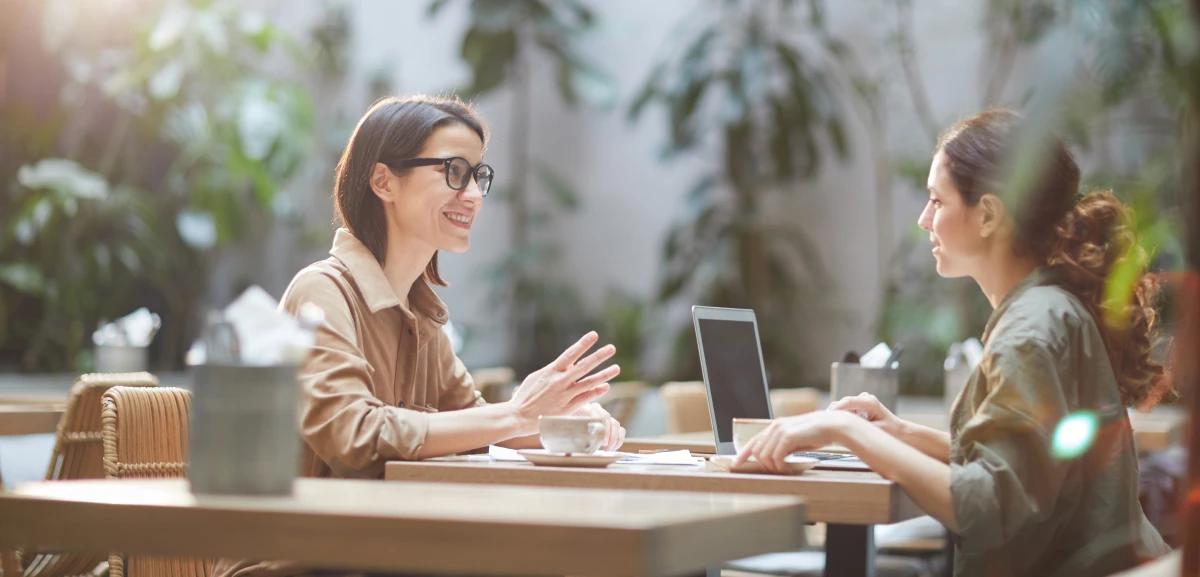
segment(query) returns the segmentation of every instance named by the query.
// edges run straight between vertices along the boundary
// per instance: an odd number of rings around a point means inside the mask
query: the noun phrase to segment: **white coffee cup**
[[[743,418],[733,418],[732,423],[733,442],[736,451],[741,452],[742,448],[756,435],[763,430],[773,422],[771,419]]]
[[[580,416],[541,416],[539,420],[539,432],[541,443],[546,450],[555,453],[567,453],[590,454],[598,450],[606,439],[606,429],[604,417]]]

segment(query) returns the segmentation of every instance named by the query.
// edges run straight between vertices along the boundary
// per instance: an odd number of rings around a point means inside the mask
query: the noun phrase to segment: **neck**
[[[1037,263],[1032,259],[1019,257],[1013,254],[1006,245],[1002,251],[998,251],[992,258],[986,259],[984,266],[979,267],[980,271],[972,275],[989,301],[993,309],[997,308],[1017,284],[1024,279],[1037,268]]]
[[[386,256],[382,267],[385,276],[396,295],[404,302],[405,308],[409,308],[408,294],[412,286],[421,276],[437,249],[417,240],[398,234],[389,230]]]

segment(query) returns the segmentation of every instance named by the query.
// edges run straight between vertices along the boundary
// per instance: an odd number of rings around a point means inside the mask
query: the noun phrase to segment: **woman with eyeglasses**
[[[954,533],[954,574],[961,576],[1109,575],[1169,551],[1140,506],[1138,460],[1126,407],[1151,407],[1169,386],[1162,367],[1152,358],[1156,280],[1144,273],[1145,257],[1136,246],[1132,212],[1108,191],[1078,195],[1080,171],[1067,147],[1053,136],[1040,143],[1023,143],[1022,118],[1013,111],[990,110],[953,126],[939,139],[928,177],[929,200],[917,223],[929,233],[937,271],[942,277],[972,277],[994,307],[983,336],[984,356],[951,409],[949,434],[898,418],[869,394],[833,402],[829,410],[778,420],[749,441],[737,461],[754,458],[773,471],[783,471],[788,454],[838,443],[848,448],[878,473],[898,483],[916,504]],[[1105,300],[1106,280],[1124,257],[1135,268],[1132,290],[1116,303]],[[1019,178],[1006,175],[1022,146],[1039,146],[1035,162]]]
[[[550,365],[527,376],[508,402],[485,404],[443,330],[450,314],[429,285],[447,286],[438,269],[438,251],[464,252],[493,180],[494,170],[482,161],[488,137],[479,115],[457,98],[385,98],[371,107],[359,122],[337,166],[334,193],[335,211],[344,228],[337,229],[329,257],[298,272],[285,293],[281,306],[294,314],[310,301],[325,311],[325,322],[317,334],[315,348],[301,369],[301,434],[304,441],[301,474],[313,477],[381,478],[388,460],[411,460],[442,456],[499,444],[512,448],[538,448],[537,420],[540,415],[586,414],[606,417],[608,428],[605,449],[614,450],[622,444],[626,431],[595,402],[621,370],[615,365],[593,372],[616,353],[612,344],[584,356],[599,340],[595,333],[586,334]],[[214,576],[298,575],[312,572],[289,562],[222,561],[214,568]]]

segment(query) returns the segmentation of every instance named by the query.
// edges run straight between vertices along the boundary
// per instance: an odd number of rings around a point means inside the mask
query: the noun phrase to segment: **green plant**
[[[799,386],[804,373],[803,330],[819,318],[820,296],[829,290],[828,278],[811,238],[772,207],[779,198],[804,192],[804,182],[817,176],[826,158],[844,159],[850,153],[833,65],[848,52],[847,46],[828,32],[823,7],[819,2],[710,0],[686,23],[682,41],[655,66],[628,113],[635,121],[647,106],[659,105],[667,112],[669,138],[663,154],[667,157],[683,152],[708,150],[709,143],[718,143],[718,162],[691,186],[684,219],[671,227],[663,249],[665,274],[657,297],[664,303],[680,299],[707,305],[752,308],[757,312],[765,362],[773,386]],[[674,371],[676,378],[695,378],[700,372],[690,325],[678,334]],[[817,41],[816,46],[800,44],[806,37]]]
[[[489,274],[495,297],[509,303],[509,362],[521,374],[542,367],[592,323],[575,286],[561,275],[561,248],[551,235],[551,224],[558,215],[577,211],[582,201],[571,183],[548,163],[536,161],[530,153],[532,91],[531,74],[537,59],[549,59],[555,70],[559,97],[570,106],[585,103],[600,107],[611,105],[616,95],[613,83],[597,66],[581,56],[576,46],[579,37],[594,27],[595,15],[579,0],[472,0],[469,4],[470,22],[461,42],[461,56],[471,69],[471,82],[459,92],[472,98],[502,89],[510,89],[512,129],[508,150],[514,159],[491,194],[509,204],[511,240],[508,253]],[[436,0],[429,5],[429,15],[436,15],[449,0]]]
[[[1064,133],[1076,148],[1099,156],[1098,168],[1085,176],[1083,190],[1111,188],[1135,209],[1141,248],[1151,257],[1151,269],[1162,270],[1178,266],[1182,249],[1173,217],[1181,168],[1179,163],[1182,85],[1187,80],[1180,60],[1189,38],[1181,0],[1123,1],[989,0],[983,23],[992,57],[984,75],[985,87],[980,108],[996,105],[1016,106],[1038,121],[1026,151],[1036,151],[1036,141],[1053,130]],[[992,309],[971,280],[944,280],[934,274],[925,233],[914,227],[895,255],[878,328],[881,338],[906,342],[911,350],[902,366],[902,391],[935,393],[941,391],[941,361],[950,343],[980,334]],[[917,114],[931,145],[943,123],[932,110],[917,68],[912,39],[911,1],[888,3],[897,12],[892,42]],[[1017,99],[1004,98],[1015,59],[1038,48],[1055,35],[1072,39],[1068,48],[1059,47],[1058,56],[1072,61],[1072,72],[1055,78],[1038,78],[1032,89]],[[1107,293],[1113,301],[1128,300],[1139,259],[1128,259],[1111,275]],[[927,150],[904,160],[900,172],[923,197],[929,163]],[[1103,146],[1093,146],[1118,134],[1129,139],[1134,133],[1145,145],[1126,149],[1134,155],[1116,163]],[[1013,166],[1014,181],[1037,170],[1037,154],[1026,154]],[[1115,111],[1133,105],[1137,114],[1119,114]]]
[[[54,145],[22,162],[57,156],[0,176],[7,183],[17,177],[0,223],[6,234],[0,249],[0,266],[40,282],[7,283],[4,302],[17,290],[24,306],[10,315],[0,341],[27,351],[20,363],[23,369],[75,370],[88,368],[83,343],[99,318],[126,312],[132,305],[153,302],[165,319],[161,345],[168,367],[181,359],[185,341],[194,335],[189,322],[207,287],[209,263],[219,250],[253,234],[261,234],[273,214],[279,186],[294,172],[306,152],[312,112],[307,96],[294,79],[266,70],[280,68],[278,59],[303,55],[291,37],[256,14],[229,3],[196,0],[149,6],[121,26],[135,31],[131,39],[86,33],[113,23],[84,20],[52,10],[45,13],[45,40],[55,64],[70,72],[60,86],[63,107]]]

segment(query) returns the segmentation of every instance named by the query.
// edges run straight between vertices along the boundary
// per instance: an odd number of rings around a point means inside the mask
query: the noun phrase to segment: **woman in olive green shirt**
[[[840,442],[882,475],[899,483],[916,503],[955,534],[955,575],[1106,575],[1169,551],[1157,531],[1149,524],[1138,501],[1138,467],[1126,406],[1150,406],[1162,395],[1163,369],[1150,359],[1150,337],[1155,319],[1151,301],[1156,288],[1153,276],[1141,276],[1129,301],[1115,311],[1107,311],[1103,299],[1105,281],[1116,260],[1132,248],[1131,257],[1145,259],[1136,248],[1130,211],[1107,191],[1077,196],[1080,173],[1069,151],[1057,138],[1048,140],[1040,168],[1017,202],[1005,195],[1004,171],[1021,118],[1014,111],[992,110],[957,124],[940,138],[928,178],[930,199],[918,222],[930,235],[940,276],[974,278],[994,308],[983,336],[985,355],[952,408],[950,434],[899,419],[868,394],[842,399],[825,411],[779,420],[749,442],[737,459],[757,458],[769,469],[783,471],[783,459],[793,452]],[[1070,417],[1098,424],[1094,438],[1078,454],[1054,443],[1059,424]]]

